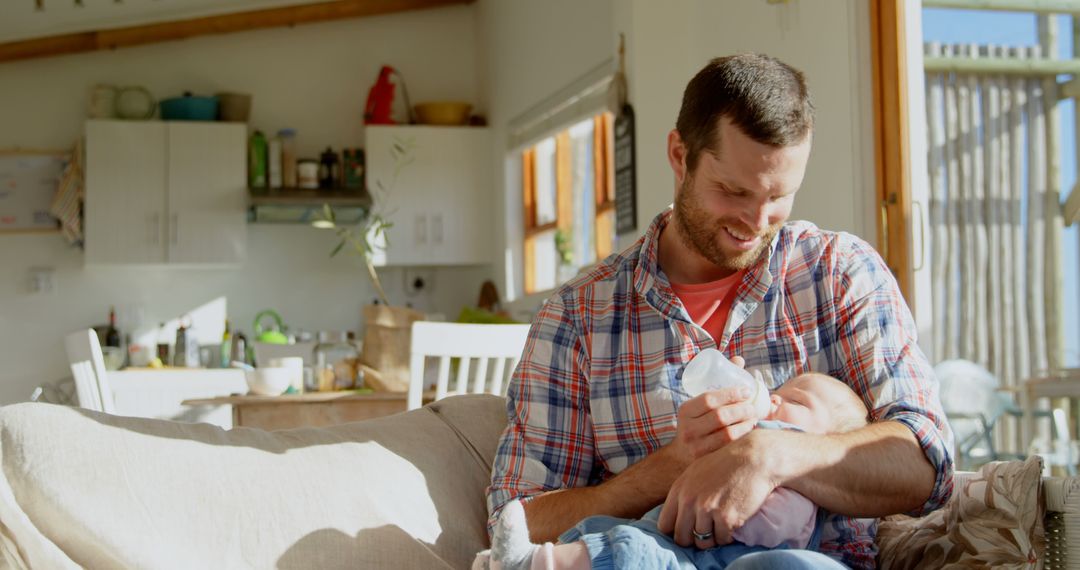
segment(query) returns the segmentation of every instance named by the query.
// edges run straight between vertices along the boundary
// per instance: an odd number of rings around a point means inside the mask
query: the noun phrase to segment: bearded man
[[[914,321],[887,266],[869,244],[849,234],[825,231],[808,222],[787,220],[809,159],[813,135],[813,109],[803,73],[767,55],[743,54],[713,60],[687,84],[676,126],[668,135],[667,156],[675,178],[673,208],[658,214],[640,241],[555,292],[537,315],[508,393],[508,425],[499,444],[487,501],[493,522],[506,502],[521,499],[533,542],[553,540],[580,520],[595,514],[634,519],[663,503],[658,527],[681,545],[705,549],[731,542],[732,531],[749,519],[777,486],[795,490],[828,512],[819,523],[821,541],[817,552],[775,551],[754,562],[761,567],[875,566],[875,518],[896,513],[919,515],[942,506],[952,492],[951,434],[945,422],[931,366],[917,345]],[[857,392],[870,411],[870,425],[847,434],[821,435],[778,430],[753,430],[755,414],[744,390],[716,390],[690,399],[681,383],[683,368],[699,351],[714,346],[738,364],[759,372],[772,390],[805,371],[839,378]]]

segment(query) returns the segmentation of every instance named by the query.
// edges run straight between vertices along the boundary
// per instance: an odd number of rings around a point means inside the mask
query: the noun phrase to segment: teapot
[[[282,332],[285,328],[282,318],[275,310],[267,309],[258,313],[254,318],[253,328],[256,341],[269,344],[288,344],[288,337]],[[261,322],[264,317],[270,317],[273,322],[272,328],[264,329]]]

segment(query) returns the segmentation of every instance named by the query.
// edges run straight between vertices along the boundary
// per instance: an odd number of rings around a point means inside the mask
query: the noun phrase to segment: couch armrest
[[[1047,544],[1043,567],[1048,569],[1061,568],[1074,567],[1080,564],[1080,477],[1048,477],[1043,480],[1044,493],[1046,504],[1046,515],[1045,524]],[[1073,552],[1068,548],[1072,544]]]

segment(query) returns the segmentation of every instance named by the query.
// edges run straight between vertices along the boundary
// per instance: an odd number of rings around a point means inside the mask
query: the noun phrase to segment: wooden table
[[[186,400],[181,403],[190,406],[209,406],[232,405],[233,427],[252,427],[267,430],[289,429],[300,427],[322,427],[375,418],[406,411],[407,393],[338,391],[272,396],[238,395]],[[424,401],[429,403],[434,397],[434,392],[424,395]]]
[[[1035,436],[1034,417],[1037,401],[1041,398],[1080,398],[1080,369],[1064,369],[1051,372],[1045,376],[1024,380],[1020,391],[1021,407],[1023,411],[1023,420],[1021,424],[1021,439],[1022,445],[1021,452],[1025,452],[1032,442]]]

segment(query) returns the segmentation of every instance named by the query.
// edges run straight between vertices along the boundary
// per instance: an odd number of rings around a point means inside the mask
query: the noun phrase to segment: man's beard
[[[764,231],[758,234],[761,238],[759,244],[752,250],[732,255],[725,253],[720,244],[720,232],[726,232],[725,226],[731,227],[742,233],[745,229],[740,222],[733,219],[712,219],[702,206],[700,197],[693,191],[691,183],[692,174],[688,173],[676,198],[674,213],[677,223],[678,233],[684,244],[712,263],[725,270],[738,271],[751,267],[760,259],[771,244],[773,238],[781,228],[782,222],[767,227]],[[745,234],[754,233],[746,230]]]

